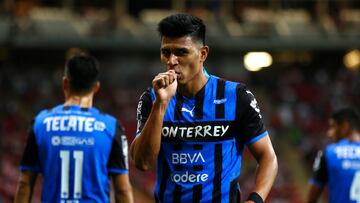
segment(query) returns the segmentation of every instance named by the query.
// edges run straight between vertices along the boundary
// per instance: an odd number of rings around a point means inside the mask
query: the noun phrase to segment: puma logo
[[[193,111],[195,108],[195,106],[190,110],[184,107],[182,107],[181,111],[186,112],[188,112],[191,116],[192,118],[193,116]]]

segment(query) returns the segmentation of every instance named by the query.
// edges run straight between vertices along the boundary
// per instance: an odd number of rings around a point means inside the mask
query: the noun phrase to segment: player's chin
[[[184,77],[184,75],[179,73],[178,75],[177,73],[177,81],[180,82],[185,82],[186,81],[186,77]]]
[[[178,84],[182,85],[186,83],[184,79],[180,77],[181,78],[177,78],[177,80]]]

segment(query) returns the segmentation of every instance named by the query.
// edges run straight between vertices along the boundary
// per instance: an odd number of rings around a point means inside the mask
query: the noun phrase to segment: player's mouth
[[[175,72],[178,80],[179,79],[181,78],[181,73],[177,72]]]

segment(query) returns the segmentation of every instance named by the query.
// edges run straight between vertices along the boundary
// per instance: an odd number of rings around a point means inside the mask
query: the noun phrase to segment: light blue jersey
[[[347,139],[343,139],[336,143],[327,146],[324,152],[320,151],[314,164],[314,175],[311,181],[314,185],[323,186],[328,183],[329,193],[329,203],[359,203],[360,201],[360,142],[351,142]]]
[[[42,187],[42,195],[41,200],[45,203],[72,203],[95,202],[110,202],[109,197],[110,188],[109,181],[109,173],[122,174],[128,174],[127,141],[123,129],[118,121],[114,117],[100,112],[95,108],[81,108],[78,106],[66,106],[60,105],[52,109],[43,111],[38,114],[34,120],[33,126],[29,136],[21,164],[21,170],[42,173],[44,179]]]

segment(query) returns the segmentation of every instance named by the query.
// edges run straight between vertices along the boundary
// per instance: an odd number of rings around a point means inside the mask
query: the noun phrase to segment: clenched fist
[[[162,73],[160,73],[153,79],[152,84],[155,92],[156,98],[157,99],[162,102],[169,102],[172,96],[175,95],[178,83],[177,82],[177,75],[174,70],[169,70],[169,71]]]

